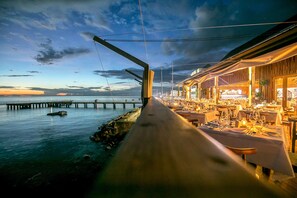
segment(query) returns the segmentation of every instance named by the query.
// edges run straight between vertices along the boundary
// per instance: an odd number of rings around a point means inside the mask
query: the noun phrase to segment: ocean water
[[[0,97],[0,182],[1,188],[6,190],[8,194],[14,195],[18,194],[34,196],[46,195],[53,196],[66,194],[78,197],[83,197],[84,193],[90,188],[93,180],[104,166],[112,154],[112,151],[107,151],[105,146],[99,143],[92,142],[89,138],[97,129],[102,124],[120,115],[132,110],[132,106],[127,105],[125,110],[118,105],[116,110],[111,107],[95,109],[91,107],[87,108],[45,108],[35,109],[7,110],[4,104],[13,102],[70,100],[77,101],[107,101],[140,100],[136,97],[92,97]],[[57,116],[46,116],[51,111],[59,111],[65,110],[69,113],[64,117]],[[91,157],[87,159],[83,158],[86,155]]]

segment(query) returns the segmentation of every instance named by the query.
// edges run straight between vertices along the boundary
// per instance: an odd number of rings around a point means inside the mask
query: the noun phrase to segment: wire
[[[141,19],[142,26],[143,38],[145,49],[146,57],[147,62],[148,60],[147,45],[146,42],[146,36],[144,27],[143,18],[141,6],[141,0],[138,0],[139,6],[140,15]]]
[[[95,47],[99,60],[100,64],[101,64],[102,71],[105,72],[105,71],[102,61],[99,51],[97,48],[96,43],[95,45],[95,40],[94,42]],[[105,76],[104,76],[106,80],[109,90],[110,94],[111,97],[113,102],[114,102],[114,98],[112,92],[111,87],[109,83],[108,78]]]
[[[255,36],[259,34],[257,33],[251,33],[253,34],[248,34],[229,36],[210,37],[194,38],[187,38],[165,39],[149,39],[145,41],[147,42],[188,42],[199,41],[201,42],[206,41],[221,40],[236,39],[240,39]],[[134,39],[105,39],[106,41],[121,42],[141,42],[144,40]],[[269,36],[277,32],[278,31],[269,31],[271,32],[264,34],[262,34],[258,37],[264,37]]]
[[[158,29],[145,32],[148,34],[150,34],[162,32],[183,31],[190,30],[197,30],[216,29],[233,28],[244,27],[263,26],[272,25],[289,24],[293,24],[297,23],[297,21],[289,21],[287,22],[278,22],[260,23],[242,24],[231,25],[219,26],[209,26],[193,28],[189,28],[173,29]],[[125,33],[109,34],[105,35],[101,35],[101,37],[114,36],[124,35],[141,34],[139,33],[127,32]]]
[[[297,23],[297,21],[289,21],[287,22],[276,22],[264,23],[260,23],[242,24],[231,25],[215,26],[209,26],[193,28],[189,28],[173,29],[162,29],[154,31],[148,31],[148,33],[152,33],[167,32],[178,31],[193,30],[197,30],[214,29],[231,28],[243,27],[260,26],[272,25],[287,24],[292,24]]]
[[[248,37],[250,37],[253,35],[241,35],[237,36],[232,36],[218,37],[214,37],[196,38],[191,38],[185,39],[179,38],[181,39],[149,39],[145,41],[147,42],[182,42],[180,41],[186,42],[201,41],[218,40],[235,39],[240,39]],[[106,41],[121,42],[143,42],[143,40],[135,39],[105,39]]]

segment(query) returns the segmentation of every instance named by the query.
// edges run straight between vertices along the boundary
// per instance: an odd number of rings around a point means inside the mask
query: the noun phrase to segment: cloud
[[[198,29],[205,27],[211,27],[238,24],[258,23],[267,22],[279,21],[278,16],[289,16],[294,15],[297,4],[289,0],[283,1],[279,1],[274,5],[265,0],[260,2],[256,1],[239,2],[234,0],[226,2],[222,1],[215,1],[215,3],[205,2],[202,4],[197,6],[195,10],[195,16],[189,21],[188,26],[184,31],[178,31],[185,35],[182,37],[194,41],[190,42],[163,42],[161,46],[162,50],[165,55],[176,55],[180,57],[174,61],[184,64],[194,62],[216,62],[220,60],[231,50],[258,35],[271,27],[271,26],[244,27],[238,28],[222,28]],[[291,14],[285,14],[282,10],[276,8],[289,5],[292,5]],[[260,7],[265,8],[265,12],[261,11]],[[187,36],[189,32],[191,32],[191,36]],[[196,41],[195,39],[200,39]]]
[[[109,78],[113,77],[111,78],[126,79],[131,79],[131,78],[133,79],[130,74],[129,74],[124,70],[104,70],[106,71],[100,70],[95,70],[92,72],[96,75],[99,75],[103,77]],[[131,71],[137,74],[138,75],[142,76],[142,73],[143,71],[135,69],[128,69]]]
[[[13,86],[0,86],[0,89],[12,89],[16,87]]]
[[[111,87],[111,92],[109,88],[110,87],[101,86],[97,86],[99,87],[90,87],[70,88],[61,88],[53,89],[38,87],[30,87],[29,89],[33,91],[44,91],[44,95],[54,96],[60,93],[65,93],[66,95],[77,96],[81,96],[85,95],[92,96],[110,96],[111,94],[117,96],[140,96],[141,91],[141,87],[140,86],[127,88],[123,90],[113,90]]]
[[[118,3],[118,0],[102,0],[98,1],[94,0],[87,0],[83,1],[77,0],[45,0],[41,1],[29,0],[25,1],[12,0],[8,1],[1,1],[1,10],[0,17],[7,22],[15,24],[26,29],[30,29],[34,28],[53,31],[57,30],[66,29],[75,26],[86,26],[89,28],[94,28],[102,30],[105,30],[109,32],[113,32],[111,28],[109,27],[111,22],[109,16],[111,6],[112,6]]]
[[[80,35],[83,39],[84,37],[84,40],[88,41],[92,41],[95,34],[94,34],[90,32],[80,32]]]
[[[0,75],[0,76],[5,77],[30,77],[34,75]]]
[[[114,78],[126,80],[131,80],[137,78],[130,74],[129,74],[124,70],[106,70],[104,71],[100,70],[96,70],[92,72],[96,75],[99,75],[103,77],[110,78]],[[197,65],[187,65],[189,66],[181,65],[175,65],[173,69],[173,74],[174,82],[178,82],[188,77],[188,73],[192,70],[197,69]],[[172,79],[172,70],[171,65],[167,65],[162,67],[162,82],[165,83],[171,83]],[[161,67],[157,67],[153,69],[154,73],[154,83],[160,83],[161,81]],[[143,70],[139,69],[132,68],[128,69],[128,70],[140,76],[144,75],[143,74]]]
[[[66,57],[72,57],[89,53],[90,51],[89,49],[83,48],[68,48],[58,51],[60,50],[55,50],[51,45],[51,41],[49,38],[45,43],[41,43],[40,46],[42,48],[34,59],[38,62],[42,64],[53,64],[55,60],[56,61],[62,59]]]
[[[39,71],[28,71],[26,72],[34,74],[41,73]]]
[[[69,87],[71,89],[83,89],[85,87],[79,86],[66,86]]]

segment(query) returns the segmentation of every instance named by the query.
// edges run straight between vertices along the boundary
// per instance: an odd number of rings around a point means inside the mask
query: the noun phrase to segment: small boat
[[[55,116],[56,115],[63,116],[67,115],[67,111],[60,111],[56,112],[49,113],[46,115]]]

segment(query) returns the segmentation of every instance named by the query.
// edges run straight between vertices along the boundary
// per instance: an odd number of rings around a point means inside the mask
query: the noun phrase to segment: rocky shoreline
[[[135,123],[141,112],[141,108],[137,108],[130,111],[123,115],[119,116],[116,118],[98,127],[98,131],[93,134],[90,138],[92,141],[96,142],[100,142],[104,145],[107,150],[109,150],[115,147],[123,140],[125,136],[129,131],[133,124]]]

